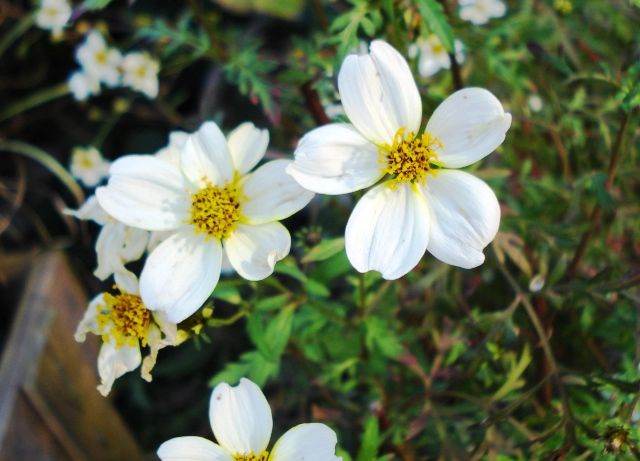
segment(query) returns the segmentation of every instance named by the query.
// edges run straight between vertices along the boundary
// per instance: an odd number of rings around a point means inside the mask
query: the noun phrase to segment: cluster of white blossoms
[[[82,68],[72,73],[68,80],[68,84],[74,98],[81,101],[86,99],[90,96],[99,94],[101,90],[101,83],[110,88],[122,86],[141,92],[149,98],[154,98],[158,95],[159,83],[158,78],[159,62],[145,52],[134,51],[123,55],[118,49],[108,46],[103,36],[98,31],[94,30],[87,35],[85,41],[76,49],[76,59]]]
[[[502,105],[488,90],[477,88],[466,88],[451,95],[438,106],[422,131],[422,101],[409,67],[404,58],[385,41],[373,41],[368,55],[348,55],[338,74],[338,86],[344,109],[351,123],[333,123],[314,129],[301,139],[295,153],[295,161],[287,170],[305,189],[324,194],[344,194],[375,186],[366,192],[355,207],[347,224],[345,236],[346,253],[353,266],[360,272],[377,270],[387,279],[398,279],[416,266],[426,250],[445,263],[465,268],[474,268],[484,261],[483,249],[496,237],[500,219],[500,208],[495,194],[483,181],[468,173],[458,170],[487,156],[501,144],[511,123],[511,115],[504,112]]]
[[[310,423],[297,425],[281,436],[269,452],[267,450],[273,426],[271,409],[264,395],[258,386],[248,379],[242,378],[237,387],[231,387],[226,383],[222,383],[215,387],[210,398],[209,417],[212,430],[218,444],[204,438],[195,436],[176,437],[165,442],[158,449],[157,454],[161,461],[306,461],[340,461],[343,459],[335,455],[337,440],[335,432],[326,425],[319,423]]]
[[[442,69],[449,69],[451,66],[451,61],[448,52],[439,39],[435,34],[430,34],[427,38],[421,37],[409,46],[408,51],[409,57],[414,58],[418,57],[418,72],[423,77],[430,77],[436,74]],[[465,58],[464,51],[464,47],[461,41],[455,40],[454,44],[455,50],[455,58],[458,63],[463,63]]]
[[[35,14],[35,21],[37,26],[43,29],[52,31],[55,34],[59,34],[68,22],[72,15],[72,7],[68,0],[41,0],[38,8]]]
[[[486,24],[490,19],[504,16],[506,12],[506,4],[501,0],[459,0],[460,10],[459,14],[462,19],[470,22],[476,25]]]

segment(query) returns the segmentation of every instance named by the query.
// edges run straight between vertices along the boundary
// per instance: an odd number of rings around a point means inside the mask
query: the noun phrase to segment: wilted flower
[[[98,371],[102,382],[98,387],[99,392],[105,396],[109,393],[115,380],[124,374],[135,369],[142,364],[141,375],[146,381],[151,381],[151,371],[155,364],[159,349],[169,345],[178,345],[177,326],[167,320],[162,312],[152,312],[142,301],[139,295],[137,279],[130,272],[115,273],[117,294],[101,293],[91,301],[83,318],[78,326],[75,336],[76,341],[83,343],[88,332],[102,337],[102,343],[98,358]],[[149,355],[142,359],[141,347],[149,347]]]
[[[469,21],[476,25],[486,24],[490,19],[504,16],[506,12],[506,4],[501,0],[460,0],[460,17],[465,20]]]
[[[173,438],[163,443],[159,448],[157,454],[162,461],[295,461],[301,460],[316,461],[342,461],[335,453],[337,438],[335,432],[326,425],[319,423],[300,424],[287,431],[275,444],[269,453],[267,449],[271,435],[273,424],[270,406],[260,388],[250,380],[242,378],[238,386],[232,387],[225,383],[219,384],[212,392],[209,411],[210,424],[218,444],[201,437],[191,436]]]
[[[83,71],[80,70],[73,73],[69,78],[68,83],[71,93],[76,100],[81,101],[85,100],[90,96],[100,94],[100,84],[99,80]]]
[[[96,197],[92,194],[78,210],[66,210],[67,213],[81,220],[91,220],[102,226],[97,238],[95,246],[97,258],[97,266],[93,274],[101,280],[105,280],[115,273],[125,271],[125,265],[130,262],[138,260],[144,253],[149,240],[149,232],[144,230],[128,226],[116,220],[105,212],[99,204]]]
[[[373,41],[370,55],[350,55],[345,59],[338,77],[338,85],[345,111],[352,124],[330,124],[314,129],[302,138],[295,152],[295,162],[286,170],[304,187],[317,193],[342,194],[364,189],[386,179],[367,192],[356,205],[347,224],[345,244],[348,258],[358,271],[378,270],[387,279],[399,278],[416,266],[426,249],[443,262],[465,268],[476,267],[484,261],[483,249],[495,236],[500,222],[500,208],[495,194],[484,182],[468,173],[454,169],[467,166],[486,156],[502,143],[512,118],[489,91],[478,88],[467,88],[454,93],[437,107],[422,133],[420,129],[422,113],[421,99],[407,63],[397,51],[384,41]]]
[[[55,33],[59,33],[66,25],[72,14],[72,9],[68,0],[42,0],[36,13],[35,20],[37,26],[43,29],[50,30]]]
[[[434,75],[442,69],[449,69],[451,65],[451,61],[448,52],[439,39],[435,34],[431,34],[427,38],[419,37],[416,42],[410,45],[408,51],[409,56],[413,58],[418,57],[418,71],[422,77],[429,77]],[[464,47],[461,41],[455,40],[454,44],[456,61],[460,63],[464,62]]]
[[[83,44],[78,47],[76,51],[76,58],[82,67],[85,73],[96,80],[104,83],[108,86],[113,87],[120,83],[120,66],[122,59],[121,53],[115,48],[108,47],[102,35],[97,31],[93,30],[87,36]]]
[[[189,136],[181,152],[180,167],[151,156],[124,156],[112,164],[108,186],[97,189],[96,194],[102,207],[115,218],[129,225],[153,231],[170,231],[170,236],[157,246],[147,258],[140,280],[142,299],[150,308],[164,310],[172,322],[182,321],[195,312],[208,297],[219,279],[224,250],[235,270],[247,280],[262,280],[272,273],[276,262],[289,254],[291,240],[289,231],[277,221],[290,216],[305,206],[314,195],[300,186],[284,172],[291,160],[270,161],[253,172],[248,173],[264,155],[269,139],[267,130],[260,130],[250,123],[244,123],[230,133],[226,140],[216,123],[207,122],[195,133]]]
[[[158,79],[159,65],[158,61],[150,57],[149,53],[143,52],[132,52],[125,55],[122,61],[122,72],[123,70],[122,82],[124,86],[128,86],[135,90],[142,92],[149,98],[153,98],[157,97],[159,84]]]
[[[77,147],[73,149],[71,157],[70,171],[73,176],[80,179],[87,187],[93,187],[99,184],[102,179],[108,176],[110,162],[104,159],[98,150],[92,146],[86,147]]]

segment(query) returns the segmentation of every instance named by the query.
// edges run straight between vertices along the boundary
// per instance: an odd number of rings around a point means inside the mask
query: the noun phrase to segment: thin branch
[[[188,0],[189,6],[193,13],[196,20],[205,32],[209,39],[211,50],[214,58],[222,62],[227,62],[229,58],[227,50],[223,44],[218,39],[209,23],[205,12],[197,0]]]
[[[301,87],[301,91],[305,99],[309,111],[318,125],[324,125],[330,123],[330,119],[327,115],[320,101],[318,93],[313,87],[311,81],[306,81]]]

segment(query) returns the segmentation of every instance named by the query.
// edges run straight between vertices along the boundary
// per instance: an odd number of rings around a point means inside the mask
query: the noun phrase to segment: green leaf
[[[309,294],[313,296],[322,297],[329,297],[331,293],[327,287],[323,284],[319,282],[312,279],[308,279],[307,283],[305,285]]]
[[[290,305],[272,318],[265,327],[262,321],[258,315],[253,315],[249,317],[247,324],[247,329],[250,337],[260,352],[269,360],[278,363],[289,339],[293,322],[293,316],[294,308]]]
[[[373,352],[377,350],[387,357],[392,358],[397,358],[402,352],[404,348],[387,321],[381,317],[369,316],[364,320],[365,332],[365,343],[368,349]]]
[[[110,4],[112,0],[85,0],[83,4],[83,8],[89,10],[100,10],[104,8]]]
[[[504,383],[496,393],[491,398],[491,400],[496,401],[501,399],[511,392],[522,387],[526,382],[520,378],[531,361],[532,358],[530,352],[528,343],[526,343],[521,356],[517,364],[516,364],[514,359],[511,360],[511,368]]]
[[[450,52],[454,52],[454,35],[453,30],[449,24],[446,15],[442,6],[437,0],[417,0],[417,5],[422,17],[426,22],[430,30],[437,36],[444,47]]]
[[[247,377],[261,387],[267,382],[270,377],[276,376],[279,368],[279,363],[270,361],[257,351],[251,351],[243,354],[237,362],[227,364],[225,368],[214,376],[209,382],[209,386],[213,387],[222,382],[226,382],[232,384],[239,382],[240,378]]]
[[[238,290],[235,286],[229,285],[225,285],[224,282],[220,282],[213,291],[212,296],[214,298],[219,299],[234,305],[240,304],[242,302],[242,298]]]
[[[344,249],[344,244],[345,240],[343,236],[338,238],[324,240],[310,250],[301,260],[303,263],[307,263],[319,261],[323,261],[335,255]]]
[[[355,461],[368,461],[377,459],[378,450],[382,442],[382,440],[379,429],[378,418],[370,414],[365,421],[364,430],[360,447]]]

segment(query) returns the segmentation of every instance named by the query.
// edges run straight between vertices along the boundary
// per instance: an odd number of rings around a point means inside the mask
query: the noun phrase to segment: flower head
[[[438,106],[423,131],[420,130],[422,111],[421,99],[407,63],[401,55],[385,41],[373,41],[369,55],[350,55],[345,59],[338,77],[338,86],[345,111],[352,124],[329,124],[313,130],[302,138],[295,152],[295,162],[286,170],[304,187],[317,193],[336,194],[350,193],[380,183],[368,191],[357,204],[347,224],[345,243],[347,255],[354,267],[361,272],[377,269],[387,280],[401,277],[417,265],[426,250],[444,262],[465,268],[476,267],[484,261],[483,249],[496,235],[500,218],[500,209],[495,195],[485,183],[470,174],[454,169],[467,166],[488,155],[502,143],[512,118],[489,91],[478,88],[467,88],[454,93]]]
[[[162,348],[168,345],[176,345],[178,341],[177,329],[176,325],[166,320],[163,314],[150,311],[139,296],[138,283],[134,275],[127,272],[115,273],[116,293],[101,293],[91,301],[75,333],[75,339],[79,342],[84,342],[87,333],[92,333],[103,338],[98,358],[98,370],[101,380],[98,390],[105,396],[109,393],[115,380],[124,374],[135,369],[142,364],[141,375],[147,382],[152,380],[150,372],[155,364],[158,352]],[[149,347],[149,356],[142,359],[141,347]]]
[[[248,280],[261,280],[272,274],[276,262],[288,255],[291,239],[289,233],[278,221],[290,216],[305,206],[314,194],[299,186],[285,171],[291,160],[274,160],[263,165],[254,172],[249,171],[263,158],[268,142],[268,131],[257,129],[252,123],[243,123],[225,138],[215,122],[207,122],[187,138],[181,151],[179,165],[151,156],[124,156],[112,164],[108,185],[96,191],[99,203],[111,216],[128,225],[152,231],[167,231],[167,237],[150,254],[143,269],[140,282],[142,300],[152,309],[165,310],[171,321],[180,322],[195,312],[208,297],[219,279],[224,251],[235,271]]]
[[[80,179],[87,187],[93,187],[100,183],[102,179],[108,176],[110,162],[104,159],[99,151],[92,145],[87,147],[77,147],[73,149],[71,156],[70,172],[73,176]]]
[[[460,0],[460,17],[476,25],[486,24],[490,19],[504,16],[506,12],[506,4],[501,0]]]
[[[40,6],[37,11],[35,19],[37,26],[43,29],[50,30],[55,33],[60,32],[65,26],[69,20],[72,14],[72,9],[68,0],[41,0]]]
[[[132,52],[125,55],[122,61],[122,68],[123,74],[122,81],[123,85],[128,86],[143,93],[149,98],[155,98],[158,93],[158,88],[159,84],[158,79],[159,65],[158,61],[150,57],[149,53],[143,52]]]
[[[418,57],[418,71],[422,77],[429,77],[434,75],[442,69],[449,69],[451,65],[450,57],[446,49],[435,34],[431,34],[427,38],[419,37],[416,42],[410,45],[408,50],[409,56],[413,58]],[[463,43],[456,39],[454,43],[455,51],[455,56],[458,63],[464,62]]]
[[[85,73],[97,81],[102,82],[111,87],[118,85],[120,81],[120,72],[119,67],[122,60],[121,54],[117,49],[108,47],[102,35],[97,31],[93,30],[87,36],[83,44],[78,47],[76,51],[76,58]]]
[[[159,448],[157,454],[162,461],[178,461],[182,460],[197,461],[295,461],[301,460],[316,461],[342,461],[335,454],[337,439],[335,432],[325,425],[318,423],[300,424],[287,431],[275,444],[269,453],[267,450],[273,426],[271,410],[264,395],[258,386],[248,379],[242,378],[238,386],[232,387],[225,383],[218,384],[211,394],[209,416],[212,429],[218,444],[203,438],[190,436],[173,438],[163,443]]]
[[[69,88],[74,99],[81,101],[85,100],[90,96],[100,94],[100,82],[94,76],[90,75],[83,71],[79,70],[71,74],[68,80]]]

